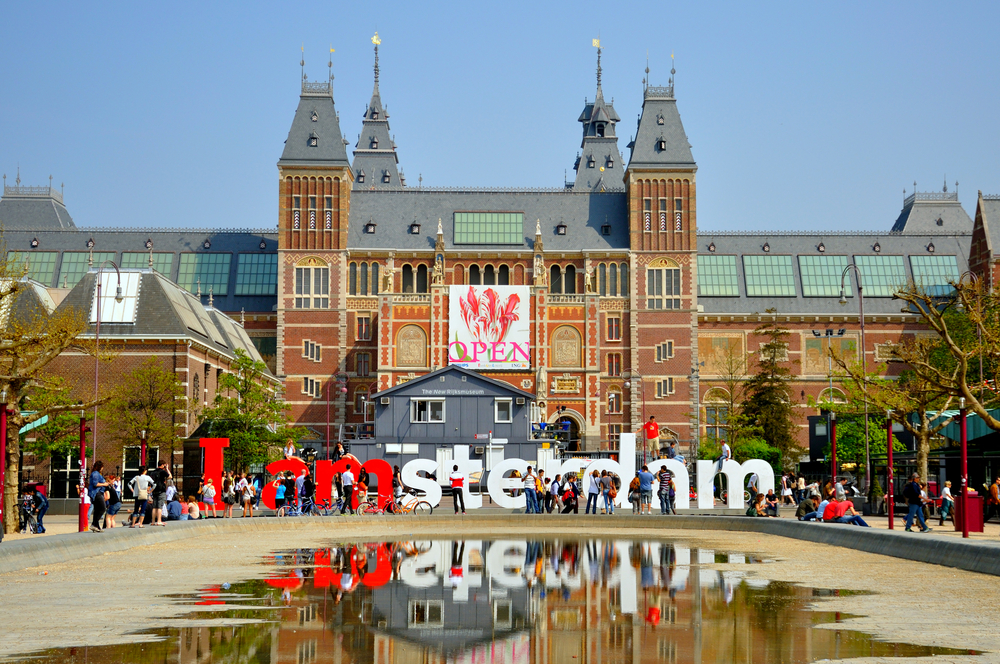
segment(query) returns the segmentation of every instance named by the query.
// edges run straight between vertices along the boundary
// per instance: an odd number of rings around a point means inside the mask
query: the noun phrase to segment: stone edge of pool
[[[676,530],[735,531],[768,534],[992,575],[1000,576],[1000,542],[966,541],[952,537],[871,529],[839,524],[804,523],[796,521],[724,516],[621,517],[560,515],[527,518],[525,514],[505,513],[457,517],[450,515],[419,517],[402,516],[217,519],[171,523],[164,528],[114,529],[100,533],[74,533],[0,543],[0,574],[29,568],[69,562],[87,557],[128,550],[134,547],[173,542],[205,535],[293,531],[312,529],[349,537],[356,527],[382,526],[386,537],[405,532],[436,537],[449,537],[447,530],[438,526],[461,524],[464,537],[482,527],[482,534],[492,534],[496,527],[518,528],[518,536],[531,535],[545,536],[552,526],[570,527],[606,536],[613,535],[614,528],[652,530],[659,537]]]

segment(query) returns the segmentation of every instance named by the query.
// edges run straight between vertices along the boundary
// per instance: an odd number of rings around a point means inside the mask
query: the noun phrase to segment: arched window
[[[498,285],[510,285],[510,273],[509,266],[505,265],[501,265],[498,270],[498,279],[497,281]]]
[[[483,272],[483,285],[496,285],[495,271],[493,265],[485,265]]]
[[[363,414],[365,410],[367,401],[367,389],[363,387],[359,387],[355,389],[354,396],[354,410],[355,414]]]
[[[611,389],[608,393],[608,414],[620,414],[622,411],[622,393],[616,389]]]
[[[368,295],[369,286],[368,273],[368,263],[361,263],[360,268],[359,281],[360,279],[360,295]]]
[[[358,291],[357,284],[358,270],[357,263],[352,262],[349,266],[349,295],[356,295]]]
[[[414,280],[413,269],[411,265],[407,264],[402,267],[402,293],[414,293]]]
[[[605,264],[601,263],[598,268],[598,293],[602,296],[608,295],[607,288],[607,268]]]
[[[427,265],[419,265],[417,269],[416,282],[416,293],[428,293],[428,270]]]
[[[469,285],[478,285],[481,283],[480,274],[480,269],[478,265],[469,265]]]
[[[455,285],[465,285],[464,271],[465,272],[463,265],[456,265],[453,270],[453,277]]]
[[[379,275],[379,264],[374,261],[371,265],[371,294],[376,295],[380,292]]]
[[[609,293],[613,296],[619,296],[620,294],[618,290],[618,277],[617,264],[612,263],[609,267]]]
[[[605,123],[596,123],[596,137],[604,137],[605,133]]]
[[[562,276],[560,267],[557,265],[552,265],[550,269],[550,292],[554,294],[562,294]]]
[[[833,388],[832,393],[829,387],[820,392],[819,403],[829,403],[831,402],[841,404],[846,403],[847,400],[844,392],[838,388]]]
[[[565,269],[563,283],[563,292],[567,294],[576,294],[576,271],[574,265],[568,265]]]
[[[620,266],[620,293],[622,297],[629,297],[629,271],[628,264],[623,262]]]

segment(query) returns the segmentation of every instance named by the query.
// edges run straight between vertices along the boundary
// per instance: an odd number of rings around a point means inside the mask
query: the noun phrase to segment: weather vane
[[[377,46],[381,44],[381,40],[376,30],[376,32],[374,35],[371,40],[373,44]]]
[[[597,38],[592,40],[592,46],[596,48],[601,48],[600,40],[601,39]]]

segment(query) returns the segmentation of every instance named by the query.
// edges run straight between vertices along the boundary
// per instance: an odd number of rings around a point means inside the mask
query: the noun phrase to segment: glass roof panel
[[[915,284],[930,294],[935,295],[946,295],[952,292],[953,288],[950,284],[959,280],[959,271],[956,255],[914,255],[909,257],[912,272]]]
[[[727,297],[739,297],[736,255],[702,255],[697,258],[699,296],[710,297],[714,296]]]
[[[792,257],[788,255],[744,255],[743,260],[747,297],[795,297],[796,293],[793,270]]]
[[[854,260],[860,271],[864,297],[891,297],[901,288],[905,287],[907,278],[903,256],[895,255],[855,255]]]
[[[849,258],[845,255],[799,255],[798,259],[803,297],[840,297],[843,271],[849,263]],[[852,274],[848,273],[845,283],[845,295],[849,297],[853,296],[850,278]]]

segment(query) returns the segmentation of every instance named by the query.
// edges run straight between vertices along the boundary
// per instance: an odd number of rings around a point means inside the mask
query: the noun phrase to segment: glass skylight
[[[729,297],[735,297],[739,296],[738,285],[738,277],[736,259],[736,255],[704,255],[698,257],[698,280],[699,296],[708,297],[716,296]]]
[[[959,271],[956,257],[945,255],[914,255],[909,258],[915,284],[925,290],[928,294],[937,295],[946,295],[952,292],[953,288],[950,284],[959,280]]]
[[[907,279],[903,255],[855,255],[854,260],[862,275],[861,283],[865,297],[891,297],[900,289],[906,286]]]
[[[137,308],[142,273],[134,272],[122,272],[120,284],[123,298],[121,302],[116,301],[117,289],[119,285],[118,274],[112,270],[102,272],[100,294],[100,323],[135,324]],[[96,284],[91,311],[90,322],[96,324],[98,308]]]
[[[792,257],[788,255],[744,255],[743,259],[747,297],[794,297],[796,293],[793,271]]]
[[[840,297],[842,275],[849,262],[848,255],[800,255],[798,258],[803,296],[808,297]],[[851,272],[844,281],[844,294],[848,297],[852,297]]]

